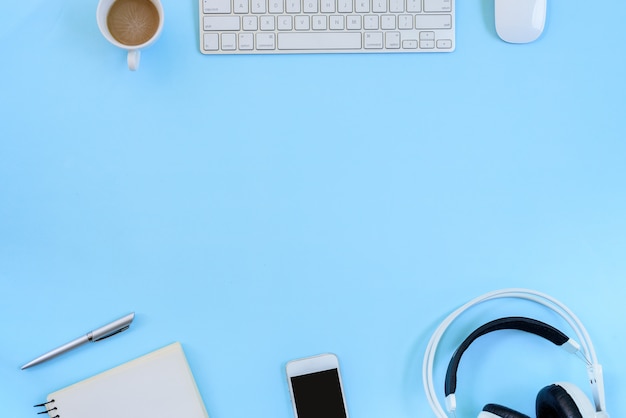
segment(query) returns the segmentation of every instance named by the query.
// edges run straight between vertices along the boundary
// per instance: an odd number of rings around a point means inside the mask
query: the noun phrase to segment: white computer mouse
[[[547,0],[495,0],[495,18],[496,30],[500,38],[505,41],[511,43],[527,43],[536,40],[542,33],[545,25],[546,15]]]

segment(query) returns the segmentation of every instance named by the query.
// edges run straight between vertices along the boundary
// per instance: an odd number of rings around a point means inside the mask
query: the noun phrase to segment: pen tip
[[[24,370],[33,366],[38,363],[34,362],[36,361],[32,361],[27,363],[22,366],[21,365],[21,370]]]

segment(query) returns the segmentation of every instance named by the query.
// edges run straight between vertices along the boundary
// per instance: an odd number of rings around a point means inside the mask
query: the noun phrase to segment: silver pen
[[[129,328],[135,314],[134,312],[90,332],[78,338],[40,356],[21,367],[22,370],[36,365],[46,361],[66,352],[71,350],[88,342],[93,342],[100,341],[124,331]]]

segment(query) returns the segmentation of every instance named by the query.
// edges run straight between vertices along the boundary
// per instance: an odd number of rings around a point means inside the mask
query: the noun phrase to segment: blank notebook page
[[[180,343],[175,343],[124,364],[50,394],[47,401],[55,401],[48,405],[50,417],[69,418],[175,418],[209,418]]]

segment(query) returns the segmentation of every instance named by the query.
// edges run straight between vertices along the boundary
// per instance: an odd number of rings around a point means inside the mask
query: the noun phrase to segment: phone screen
[[[344,404],[338,372],[337,368],[293,377],[291,377],[291,381],[298,418],[347,418]]]

